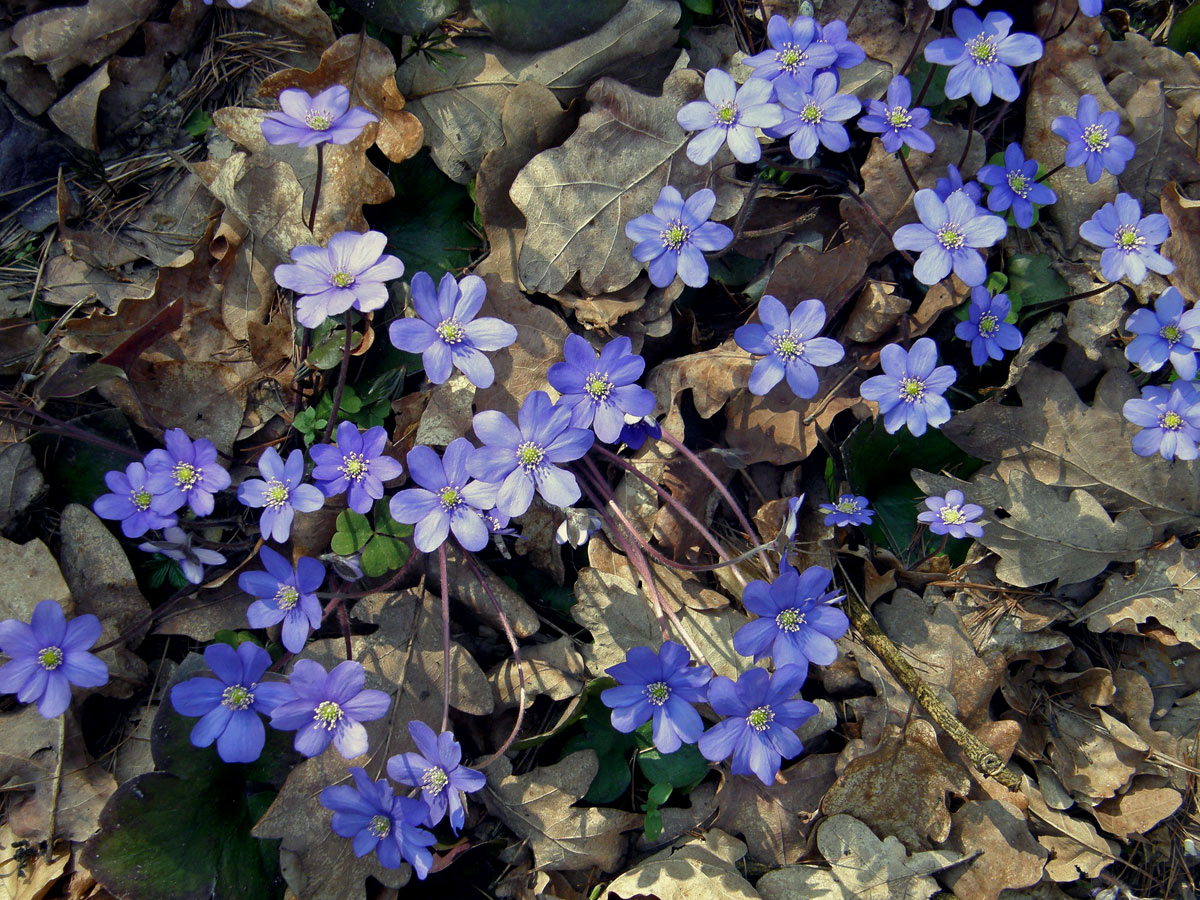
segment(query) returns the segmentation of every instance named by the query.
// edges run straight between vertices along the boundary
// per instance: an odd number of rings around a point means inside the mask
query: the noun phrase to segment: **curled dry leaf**
[[[653,897],[659,900],[758,900],[759,895],[737,869],[738,860],[746,853],[746,845],[713,828],[697,838],[691,838],[680,846],[663,851],[636,866],[612,881],[600,899]]]
[[[12,29],[12,39],[19,53],[38,65],[44,66],[56,82],[77,66],[92,66],[115,53],[157,8],[157,0],[131,0],[116,4],[102,0],[90,0],[85,5],[51,8],[20,17]]]
[[[702,419],[709,419],[724,407],[730,399],[744,392],[753,364],[753,359],[730,339],[714,349],[666,361],[653,369],[643,382],[656,396],[656,415],[667,413],[661,424],[664,428],[676,434],[682,432],[682,420],[678,406],[680,393],[690,390],[695,408]]]
[[[551,642],[523,648],[521,654],[522,660],[520,669],[523,673],[528,707],[537,695],[547,695],[553,700],[567,700],[579,695],[588,678],[587,668],[582,655],[575,649],[573,639],[567,635]],[[516,706],[519,698],[521,675],[514,660],[510,658],[505,660],[489,673],[489,679],[496,694],[498,705],[503,708]]]
[[[44,485],[44,479],[34,460],[32,450],[26,442],[12,443],[0,449],[0,530],[6,529],[16,516],[20,515],[41,492]],[[9,570],[9,576],[15,575],[16,570]]]

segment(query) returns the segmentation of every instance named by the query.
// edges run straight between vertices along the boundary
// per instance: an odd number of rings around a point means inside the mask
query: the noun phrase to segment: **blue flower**
[[[696,743],[703,730],[703,722],[692,704],[704,702],[713,671],[707,666],[690,666],[691,658],[686,648],[672,641],[664,641],[658,654],[649,647],[634,647],[627,652],[626,661],[610,667],[605,672],[618,682],[618,686],[601,692],[601,701],[612,710],[611,719],[613,727],[623,733],[631,733],[647,721],[653,720],[653,742],[661,753],[674,753],[683,744]]]
[[[339,424],[336,433],[336,444],[316,444],[308,451],[315,465],[312,475],[316,487],[328,498],[346,492],[348,507],[361,514],[369,512],[374,502],[384,496],[384,483],[400,476],[403,470],[400,462],[382,453],[387,441],[387,431],[381,426],[374,426],[362,434],[353,422],[346,420]]]
[[[200,718],[191,731],[190,740],[195,747],[208,747],[216,740],[218,754],[223,761],[231,763],[253,762],[259,758],[265,742],[265,728],[261,716],[270,715],[278,705],[293,696],[290,690],[283,682],[260,682],[272,661],[267,651],[247,640],[235,649],[224,643],[212,643],[204,651],[205,662],[216,678],[196,677],[176,684],[170,691],[171,705],[180,715]]]
[[[181,571],[188,582],[197,585],[201,584],[205,566],[222,565],[227,561],[225,556],[216,551],[200,547],[193,547],[191,535],[178,526],[170,526],[163,530],[162,540],[140,543],[138,549],[148,553],[158,553],[179,563]]]
[[[462,749],[450,731],[437,734],[423,722],[414,719],[408,723],[408,731],[419,752],[410,752],[392,756],[386,765],[389,777],[402,784],[421,788],[421,797],[427,810],[426,824],[434,826],[448,816],[452,831],[457,835],[465,821],[464,794],[479,791],[486,783],[486,776],[481,772],[461,765]]]
[[[943,201],[947,200],[952,193],[959,190],[964,191],[977,206],[983,198],[983,192],[981,187],[975,180],[965,182],[960,171],[955,164],[948,164],[947,169],[948,174],[946,178],[940,178],[935,181],[934,193]]]
[[[1104,277],[1113,283],[1126,276],[1135,284],[1139,284],[1144,279],[1148,269],[1164,275],[1174,271],[1174,264],[1158,253],[1157,249],[1170,235],[1169,223],[1165,215],[1157,214],[1142,217],[1140,203],[1129,194],[1119,193],[1114,202],[1105,203],[1089,220],[1081,224],[1078,232],[1085,240],[1102,249],[1101,264]]]
[[[767,134],[776,138],[790,136],[789,147],[793,156],[800,160],[812,158],[821,144],[833,152],[843,152],[850,148],[850,138],[842,122],[858,114],[862,103],[852,95],[838,93],[838,77],[832,73],[824,72],[815,77],[811,90],[804,90],[791,81],[778,83],[776,89],[779,101],[789,113],[779,125],[763,129]]]
[[[773,15],[768,22],[767,33],[769,48],[746,58],[744,64],[754,69],[753,78],[766,80],[777,88],[786,83],[807,91],[812,85],[814,76],[818,71],[838,65],[839,53],[830,43],[821,41],[818,25],[811,17],[799,16],[790,25],[783,16]]]
[[[871,524],[876,512],[869,507],[870,501],[864,496],[854,495],[850,493],[844,493],[833,504],[820,504],[819,509],[826,514],[823,525],[843,527],[855,525]]]
[[[203,438],[192,441],[181,428],[172,428],[164,432],[165,449],[151,450],[145,457],[147,476],[146,485],[155,494],[152,505],[157,512],[166,514],[174,512],[186,504],[198,516],[207,516],[214,510],[214,493],[229,487],[231,480],[229,473],[217,462],[218,453],[213,442]]]
[[[391,701],[389,695],[379,690],[365,689],[365,673],[361,663],[349,660],[340,663],[328,672],[315,660],[301,659],[295,665],[289,680],[290,696],[273,710],[271,727],[285,731],[296,730],[295,749],[305,757],[313,757],[323,752],[331,743],[345,759],[352,759],[369,751],[367,731],[361,723],[381,718],[386,714]]]
[[[313,512],[324,506],[324,496],[317,487],[304,483],[304,453],[297,449],[290,452],[286,465],[274,447],[268,447],[259,458],[258,468],[264,479],[250,479],[242,482],[237,491],[237,499],[245,506],[264,509],[259,524],[263,537],[282,543],[288,539],[295,512]]]
[[[1064,158],[1065,165],[1072,167],[1083,165],[1089,183],[1097,182],[1105,170],[1117,176],[1122,173],[1136,152],[1136,147],[1130,139],[1119,134],[1120,116],[1116,111],[1100,112],[1096,98],[1089,94],[1081,97],[1078,103],[1076,117],[1058,116],[1052,121],[1052,131],[1067,143]]]
[[[937,366],[937,347],[931,338],[919,338],[907,353],[899,344],[889,344],[880,351],[880,360],[885,374],[865,379],[860,389],[862,398],[878,402],[888,434],[894,433],[906,425],[914,436],[923,435],[928,424],[936,428],[950,419],[951,413],[948,403],[941,395],[955,380],[956,374],[952,366]]]
[[[752,394],[764,396],[786,376],[790,388],[801,399],[813,398],[820,382],[814,366],[832,366],[844,357],[844,349],[834,339],[817,337],[825,324],[826,314],[824,304],[818,299],[803,300],[790,315],[778,298],[766,294],[759,303],[758,312],[762,324],[752,323],[737,328],[734,337],[738,346],[750,353],[764,355],[753,368],[749,381],[749,388]]]
[[[566,338],[563,349],[565,361],[552,364],[547,373],[547,381],[562,395],[556,405],[572,410],[572,426],[580,428],[593,428],[597,438],[606,443],[615,443],[619,438],[629,416],[639,419],[654,412],[655,398],[653,393],[634,384],[644,371],[645,363],[642,356],[632,353],[632,341],[627,337],[618,337],[604,346],[599,357],[585,338],[572,334]]]
[[[626,415],[625,422],[618,440],[631,450],[637,451],[644,445],[647,439],[652,437],[656,440],[661,438],[661,428],[651,414],[641,418],[633,417]]]
[[[686,154],[690,160],[699,165],[707,164],[726,142],[735,158],[744,163],[756,162],[761,156],[761,148],[754,129],[779,124],[784,116],[778,105],[772,102],[772,85],[765,80],[752,78],[739,88],[734,80],[722,70],[713,67],[705,76],[704,89],[706,100],[687,103],[677,112],[677,122],[686,131],[700,131],[688,144]]]
[[[1002,100],[1013,101],[1019,97],[1020,86],[1011,67],[1028,64],[1042,57],[1043,43],[1034,35],[1022,33],[1009,34],[1014,20],[1003,12],[989,12],[982,21],[971,10],[959,9],[953,13],[954,37],[934,40],[925,47],[925,59],[930,63],[952,66],[945,85],[945,93],[948,99],[957,99],[970,93],[977,104],[986,104],[994,94]]]
[[[983,365],[989,358],[999,360],[1003,358],[1003,350],[1017,350],[1023,343],[1023,336],[1016,327],[1005,322],[1011,310],[1010,302],[1006,294],[1001,293],[993,297],[985,286],[975,286],[972,290],[967,320],[958,323],[954,332],[958,338],[970,342],[973,362],[977,367]]]
[[[830,68],[844,70],[854,68],[866,60],[865,50],[855,42],[848,39],[848,28],[845,22],[836,18],[822,27],[819,23],[815,24],[816,40],[814,46],[826,45],[831,47],[837,55],[832,67],[828,67],[824,70],[829,72]]]
[[[102,627],[96,615],[86,614],[67,621],[60,604],[48,598],[37,603],[29,624],[16,619],[0,621],[0,651],[11,659],[0,669],[0,694],[15,694],[20,703],[38,703],[38,713],[45,718],[55,718],[64,712],[70,704],[71,686],[98,687],[107,683],[110,674],[104,662],[89,651],[101,634]]]
[[[945,9],[951,5],[955,0],[929,0],[929,5],[932,10],[939,11]],[[977,6],[980,4],[981,0],[966,0],[972,6]]]
[[[952,538],[961,539],[967,536],[977,538],[982,536],[984,523],[976,521],[984,514],[981,506],[964,502],[965,498],[961,490],[951,489],[944,497],[936,496],[926,498],[924,502],[928,509],[917,516],[918,521],[929,524],[930,531],[934,534],[941,535],[949,534]]]
[[[1079,0],[1078,5],[1079,10],[1084,16],[1094,17],[1101,14],[1103,7],[1103,0]]]
[[[482,550],[488,543],[489,529],[482,516],[495,502],[497,485],[470,480],[467,471],[468,460],[476,450],[468,439],[459,437],[451,441],[441,459],[429,446],[417,445],[407,455],[410,477],[420,486],[399,491],[389,501],[389,511],[397,522],[415,525],[414,544],[421,552],[432,553],[441,546],[451,531],[463,547],[472,551]]]
[[[1199,454],[1197,444],[1200,439],[1200,397],[1185,383],[1175,383],[1168,392],[1162,388],[1144,388],[1142,398],[1127,400],[1122,409],[1123,417],[1141,429],[1132,439],[1132,450],[1143,458],[1159,454],[1168,461],[1178,458],[1184,460],[1195,460]]]
[[[806,678],[806,666],[784,665],[772,675],[757,666],[741,674],[736,683],[724,676],[715,677],[709,688],[708,701],[714,712],[726,718],[707,730],[698,740],[698,748],[705,758],[717,762],[732,756],[731,773],[757,776],[764,785],[771,786],[784,758],[793,758],[803,751],[803,744],[793,730],[818,713],[816,705],[801,699],[793,699]]]
[[[632,252],[637,261],[649,264],[648,271],[651,282],[658,287],[665,287],[671,284],[677,273],[684,284],[693,287],[701,287],[708,282],[709,270],[703,253],[721,250],[733,241],[733,232],[729,227],[708,221],[716,204],[716,195],[707,188],[699,190],[685,201],[677,189],[668,185],[662,189],[652,212],[637,217],[626,224],[625,233],[628,238],[637,242]]]
[[[303,649],[310,631],[319,628],[322,620],[322,609],[316,593],[326,578],[325,567],[317,560],[301,555],[294,568],[285,557],[264,545],[258,553],[266,571],[257,570],[244,572],[239,575],[238,586],[244,592],[258,598],[247,609],[247,620],[252,628],[265,628],[282,622],[282,643],[290,653],[298,653]]]
[[[353,308],[365,313],[380,309],[387,303],[389,292],[385,282],[402,277],[404,265],[397,257],[383,253],[388,236],[376,231],[365,232],[343,231],[332,236],[324,248],[317,245],[297,245],[289,252],[295,264],[283,264],[274,268],[274,277],[278,285],[300,295],[296,307],[296,320],[307,328],[318,328],[328,317],[342,314]]]
[[[947,277],[952,271],[969,287],[983,284],[987,276],[986,266],[977,248],[988,248],[1003,239],[1007,232],[1007,225],[1001,217],[983,213],[964,191],[955,191],[943,202],[933,190],[926,189],[916,192],[914,204],[921,222],[902,226],[894,233],[894,244],[897,249],[920,251],[920,255],[913,269],[915,277],[924,284],[933,285]]]
[[[837,658],[836,639],[844,635],[850,626],[846,614],[832,605],[844,598],[835,591],[826,590],[833,576],[831,570],[813,565],[802,572],[792,569],[782,572],[772,583],[760,580],[751,581],[744,590],[742,600],[746,609],[759,616],[740,628],[734,637],[734,649],[743,656],[752,656],[756,662],[771,657],[777,667],[788,665],[808,666],[809,662],[826,666]]]
[[[140,537],[150,530],[175,526],[177,519],[175,515],[162,513],[153,508],[154,492],[149,488],[147,471],[143,462],[130,462],[124,472],[117,470],[108,471],[103,478],[111,493],[100,496],[93,503],[93,511],[101,518],[120,521],[122,533],[129,538]]]
[[[261,125],[262,133],[267,142],[274,145],[295,144],[300,147],[307,147],[322,143],[347,144],[355,140],[367,124],[378,121],[377,116],[362,107],[349,108],[350,92],[346,86],[338,84],[326,89],[313,97],[301,88],[288,88],[280,92],[278,99],[281,109],[267,114]],[[247,5],[240,2],[234,7]]]
[[[986,165],[979,170],[977,177],[980,182],[993,188],[988,194],[987,207],[994,212],[1003,212],[1011,207],[1017,226],[1028,229],[1033,223],[1034,205],[1045,206],[1057,202],[1057,194],[1047,186],[1036,181],[1039,163],[1034,159],[1026,160],[1019,144],[1011,142],[1004,154],[1004,165]]]
[[[1184,310],[1185,300],[1176,287],[1169,287],[1156,299],[1153,310],[1142,307],[1131,314],[1126,323],[1126,330],[1137,336],[1125,347],[1125,356],[1144,372],[1156,372],[1169,360],[1181,380],[1190,381],[1195,378],[1197,370],[1196,348],[1200,337],[1200,309]]]
[[[331,827],[339,836],[353,839],[353,851],[360,858],[375,850],[381,865],[387,868],[400,868],[404,861],[409,862],[421,881],[427,876],[432,866],[432,854],[429,848],[438,842],[435,835],[421,827],[427,812],[425,805],[413,798],[396,795],[385,779],[373,781],[362,767],[349,767],[356,786],[335,785],[324,788],[320,794],[320,804],[333,812]]]
[[[867,101],[868,114],[859,119],[858,126],[864,131],[882,134],[883,147],[889,153],[896,153],[904,144],[919,152],[931,153],[937,148],[934,140],[922,130],[930,122],[931,116],[926,108],[911,108],[912,96],[910,82],[903,76],[895,76],[889,84],[886,103],[872,99]]]

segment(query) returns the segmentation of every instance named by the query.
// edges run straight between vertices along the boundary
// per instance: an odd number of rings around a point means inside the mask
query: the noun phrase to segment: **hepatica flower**
[[[934,496],[926,498],[924,502],[927,508],[917,516],[918,521],[928,523],[931,533],[939,535],[948,535],[957,539],[968,537],[977,538],[982,537],[984,523],[977,521],[983,514],[983,508],[975,504],[965,503],[964,495],[961,490],[951,489],[944,497]]]
[[[192,536],[177,526],[171,526],[163,530],[163,539],[158,541],[148,541],[139,545],[139,549],[148,553],[158,553],[179,563],[181,571],[188,582],[197,585],[203,581],[205,566],[223,565],[227,561],[225,556],[216,551],[200,547],[192,547]]]
[[[129,538],[140,537],[150,530],[169,527],[177,522],[176,516],[159,512],[152,507],[154,493],[148,482],[148,474],[143,462],[130,462],[124,472],[116,470],[108,471],[103,478],[111,493],[100,496],[93,503],[93,511],[101,518],[120,521],[122,533]]]
[[[871,524],[876,511],[870,508],[868,498],[846,493],[840,496],[837,501],[829,504],[820,504],[819,509],[826,514],[824,520],[824,525],[841,527]]]
[[[1096,98],[1088,93],[1078,100],[1076,117],[1058,116],[1052,121],[1052,131],[1067,143],[1064,158],[1065,165],[1073,167],[1083,165],[1089,183],[1096,183],[1105,170],[1114,175],[1121,174],[1137,149],[1130,139],[1119,134],[1120,116],[1116,111],[1100,112]]]
[[[368,737],[362,722],[378,719],[385,715],[390,704],[390,697],[380,690],[364,689],[366,675],[360,662],[348,660],[337,665],[327,674],[324,668],[314,660],[302,659],[295,664],[290,679],[290,686],[293,696],[273,710],[271,726],[282,731],[296,730],[295,749],[306,757],[313,757],[323,752],[331,743],[345,759],[352,759],[368,751]]]
[[[335,85],[314,96],[299,88],[288,88],[279,93],[278,102],[282,110],[268,113],[262,124],[263,137],[272,145],[296,144],[302,148],[324,143],[346,144],[356,139],[367,124],[378,121],[378,117],[361,107],[349,108],[350,91],[343,85]]]
[[[789,81],[777,84],[776,89],[779,100],[786,110],[784,120],[778,125],[764,130],[772,137],[790,136],[789,147],[792,155],[801,160],[812,158],[821,144],[833,152],[843,152],[850,147],[849,135],[841,123],[859,113],[862,103],[852,95],[838,93],[838,78],[834,73],[824,72],[815,77],[811,90],[806,90]]]
[[[742,656],[751,656],[757,661],[771,656],[777,667],[792,664],[805,667],[810,662],[826,666],[837,658],[835,639],[845,634],[850,624],[844,612],[831,605],[843,599],[837,592],[826,590],[833,576],[831,570],[813,565],[802,572],[789,568],[770,583],[760,580],[750,581],[743,593],[743,605],[759,617],[741,627],[734,637],[734,647]]]
[[[426,823],[432,827],[448,817],[453,832],[457,834],[465,822],[464,794],[479,791],[486,783],[486,776],[481,772],[461,765],[462,749],[450,731],[437,734],[423,722],[414,719],[408,723],[408,731],[419,752],[408,752],[391,757],[386,766],[390,777],[399,783],[419,788],[427,813]]]
[[[316,328],[329,317],[341,314],[352,308],[364,313],[378,310],[386,304],[389,295],[385,282],[401,277],[404,272],[403,263],[397,257],[383,253],[388,238],[380,232],[372,231],[365,232],[343,231],[332,236],[325,248],[315,245],[299,245],[290,250],[294,264],[281,264],[274,269],[274,278],[279,285],[300,295],[296,309],[297,322],[309,328]]]
[[[497,485],[469,480],[467,462],[476,449],[467,438],[457,438],[450,443],[441,459],[429,446],[417,445],[406,455],[410,477],[420,486],[400,491],[389,500],[389,510],[395,521],[415,525],[414,543],[418,550],[428,553],[438,550],[451,531],[466,550],[479,551],[488,544],[489,528],[481,516],[495,504]]]
[[[592,428],[599,439],[606,443],[615,443],[620,437],[628,416],[640,419],[653,413],[655,405],[655,394],[634,384],[644,371],[645,363],[641,356],[633,353],[631,340],[627,337],[618,337],[604,346],[599,357],[585,338],[572,334],[566,338],[563,349],[565,361],[553,364],[546,373],[550,385],[562,395],[557,405],[572,410],[571,425],[580,428]]]
[[[1078,6],[1081,13],[1087,16],[1094,17],[1101,14],[1103,7],[1103,0],[1079,0]]]
[[[192,441],[181,428],[172,428],[164,432],[165,449],[153,449],[144,457],[147,476],[146,483],[154,495],[152,506],[160,513],[172,513],[186,504],[198,516],[207,516],[214,510],[214,493],[229,487],[231,480],[229,474],[217,461],[217,450],[211,441],[203,438]]]
[[[661,428],[653,416],[637,417],[626,415],[625,422],[619,437],[619,441],[633,451],[639,450],[649,438],[661,439]]]
[[[723,676],[713,679],[708,692],[708,701],[714,712],[726,718],[707,730],[698,740],[698,748],[705,758],[717,762],[732,756],[731,772],[735,774],[754,775],[765,785],[772,786],[783,758],[791,759],[803,751],[803,744],[793,730],[819,712],[815,705],[801,699],[792,699],[805,681],[806,667],[786,664],[771,675],[765,669],[754,667],[741,674],[737,682]]]
[[[906,425],[914,436],[923,435],[928,424],[936,428],[948,421],[951,415],[948,403],[941,395],[955,381],[956,373],[952,366],[937,366],[937,347],[931,338],[919,338],[907,353],[899,344],[888,344],[879,354],[884,373],[864,380],[860,390],[863,398],[877,402],[888,434],[894,433]]]
[[[766,294],[759,303],[758,312],[762,324],[754,323],[741,326],[735,331],[735,342],[745,351],[765,357],[754,364],[748,386],[753,395],[765,395],[786,376],[789,386],[799,398],[808,399],[816,395],[819,381],[814,365],[829,366],[843,359],[844,349],[834,339],[817,337],[824,326],[826,317],[825,305],[818,299],[803,300],[790,315],[778,299]]]
[[[224,643],[213,643],[204,650],[205,662],[216,677],[197,677],[176,684],[170,691],[171,706],[181,715],[200,718],[191,731],[190,740],[195,747],[207,747],[216,742],[218,755],[227,763],[253,762],[259,758],[265,742],[265,728],[260,716],[271,714],[278,704],[293,695],[286,684],[260,681],[271,662],[270,654],[248,640],[235,649]]]
[[[103,630],[97,617],[90,614],[81,615],[68,622],[59,604],[48,599],[38,602],[28,624],[16,619],[0,621],[0,650],[11,659],[0,670],[0,693],[15,694],[20,703],[37,703],[39,714],[45,718],[55,718],[64,712],[70,704],[71,686],[98,687],[107,683],[109,674],[104,662],[89,651]]]
[[[432,865],[432,854],[429,848],[438,842],[436,836],[420,827],[426,816],[426,808],[420,801],[404,796],[397,796],[384,778],[373,782],[362,767],[349,767],[355,786],[335,785],[324,788],[320,794],[320,804],[333,812],[331,827],[340,836],[353,839],[353,851],[358,858],[375,851],[381,865],[387,868],[398,868],[407,860],[422,881],[428,874]]]
[[[769,48],[744,60],[744,64],[754,69],[753,78],[766,80],[777,88],[782,84],[790,84],[802,90],[809,90],[816,72],[837,65],[839,53],[829,42],[819,42],[820,32],[815,20],[806,16],[798,16],[790,25],[783,16],[773,15],[768,22],[767,33]]]
[[[1142,217],[1140,203],[1129,194],[1119,193],[1114,202],[1105,203],[1091,218],[1080,226],[1079,233],[1085,240],[1102,249],[1101,264],[1104,277],[1113,283],[1126,276],[1136,285],[1145,279],[1147,269],[1165,275],[1174,271],[1174,264],[1158,253],[1157,249],[1170,235],[1169,223],[1165,215],[1157,214]]]
[[[1015,101],[1020,93],[1019,83],[1011,67],[1028,64],[1040,59],[1043,53],[1043,43],[1034,35],[1022,33],[1009,34],[1014,20],[1003,12],[989,12],[982,21],[974,12],[961,8],[952,13],[955,36],[932,41],[925,47],[925,59],[932,63],[953,67],[946,78],[945,95],[952,100],[970,94],[978,105],[986,104],[994,94],[1002,100]]]
[[[383,426],[372,427],[362,434],[354,423],[347,420],[340,423],[336,432],[336,445],[315,444],[308,452],[316,465],[312,473],[315,485],[327,498],[346,492],[348,507],[362,514],[369,512],[374,501],[384,497],[384,483],[400,476],[403,470],[400,462],[382,453],[388,437]]]
[[[317,560],[301,555],[294,568],[285,557],[264,545],[258,553],[266,571],[248,571],[239,575],[238,586],[244,592],[257,598],[247,609],[248,623],[255,628],[265,628],[282,622],[282,643],[289,652],[298,653],[303,649],[310,631],[319,627],[322,619],[322,608],[315,592],[321,587],[326,575],[324,566]]]
[[[699,190],[685,201],[677,189],[669,185],[662,189],[652,212],[637,217],[626,224],[625,235],[636,242],[632,255],[638,262],[649,263],[648,272],[652,285],[665,287],[671,284],[677,273],[685,285],[699,288],[708,282],[709,266],[702,253],[720,251],[733,241],[733,232],[729,227],[708,221],[716,204],[715,194],[707,188]]]
[[[1038,162],[1032,159],[1026,161],[1019,144],[1011,142],[1004,154],[1004,165],[985,165],[979,171],[977,177],[980,182],[991,187],[987,202],[988,208],[994,212],[1002,212],[1011,208],[1017,225],[1025,229],[1032,225],[1035,205],[1044,206],[1056,203],[1057,194],[1045,185],[1037,182]]]
[[[1194,309],[1184,312],[1185,300],[1177,288],[1169,287],[1156,299],[1153,309],[1142,307],[1131,314],[1126,323],[1126,330],[1134,334],[1134,338],[1125,348],[1125,356],[1144,372],[1156,372],[1169,360],[1178,376],[1185,381],[1194,380],[1197,370],[1196,346],[1200,338],[1200,310]]]
[[[485,446],[473,452],[467,463],[468,473],[484,482],[500,485],[494,506],[506,515],[519,516],[529,509],[535,490],[552,506],[565,507],[573,505],[582,495],[575,476],[556,465],[579,459],[589,450],[595,438],[590,430],[571,426],[572,412],[565,407],[553,405],[545,391],[534,391],[527,396],[519,411],[517,426],[500,411],[486,410],[473,416],[473,429]]]
[[[1011,310],[1010,301],[1006,294],[1001,293],[993,297],[985,286],[972,287],[971,301],[968,310],[968,319],[957,324],[955,331],[956,336],[970,343],[973,363],[977,366],[983,365],[989,359],[1002,360],[1005,350],[1016,350],[1023,344],[1023,337],[1016,327],[1005,322]]]
[[[818,22],[815,26],[816,36],[814,46],[819,47],[823,45],[831,47],[837,55],[832,67],[840,70],[851,69],[865,61],[866,55],[865,50],[856,43],[848,39],[848,28],[845,22],[839,19],[834,19],[822,27]]]
[[[705,725],[692,704],[704,702],[713,673],[709,666],[692,666],[688,649],[672,641],[664,641],[658,653],[648,647],[634,647],[627,652],[626,661],[607,668],[605,672],[618,682],[618,686],[601,692],[601,701],[612,710],[611,719],[613,727],[623,733],[631,733],[647,721],[653,721],[653,742],[661,753],[673,753],[685,743],[695,743],[700,737]]]
[[[981,186],[975,181],[964,181],[960,171],[955,164],[948,164],[947,169],[947,177],[936,179],[934,191],[938,198],[944,201],[954,192],[960,190],[965,192],[972,202],[978,205],[982,199],[983,193]]]
[[[705,75],[704,88],[706,100],[687,103],[677,112],[677,121],[684,130],[700,132],[688,143],[687,157],[698,165],[707,164],[717,153],[723,144],[727,144],[736,159],[745,163],[755,162],[761,158],[761,148],[754,129],[779,124],[784,116],[778,105],[772,102],[772,87],[769,81],[752,78],[739,88],[733,78],[719,68],[713,68]]]
[[[859,119],[858,126],[864,131],[881,134],[884,149],[890,153],[896,153],[904,144],[919,152],[932,153],[936,147],[935,141],[922,130],[932,120],[929,111],[924,108],[911,108],[912,96],[910,82],[903,76],[895,76],[888,85],[886,102],[871,99],[867,101],[867,114]]]
[[[921,222],[902,226],[894,233],[894,244],[897,249],[919,251],[920,255],[913,269],[916,278],[926,285],[936,284],[953,272],[968,286],[982,285],[987,276],[986,267],[978,249],[992,247],[1007,234],[1007,226],[1002,218],[982,212],[964,191],[955,191],[943,202],[933,190],[925,189],[915,193],[914,204]]]
[[[299,449],[293,450],[285,463],[273,447],[268,447],[260,457],[258,466],[263,478],[246,480],[238,488],[237,495],[239,502],[248,507],[264,509],[259,522],[263,536],[282,543],[288,539],[295,512],[312,512],[321,508],[325,498],[317,487],[303,483],[304,471],[304,455]]]
[[[1136,455],[1147,457],[1158,454],[1168,461],[1176,459],[1193,460],[1198,456],[1197,443],[1200,439],[1200,398],[1184,383],[1177,383],[1169,389],[1149,387],[1142,390],[1142,398],[1126,400],[1122,410],[1124,418],[1142,429],[1132,438],[1132,449]]]

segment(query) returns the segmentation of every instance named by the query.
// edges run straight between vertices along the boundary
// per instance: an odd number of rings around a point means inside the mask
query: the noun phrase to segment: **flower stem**
[[[907,162],[907,159],[902,151],[897,154],[900,159],[907,179],[914,192],[921,190]]]
[[[978,110],[978,105],[972,99],[967,130],[967,138],[958,162],[957,166],[960,170],[963,168],[971,146],[974,131],[974,127]]]
[[[845,24],[848,29],[856,17],[865,0],[858,0],[845,20]]]
[[[351,639],[351,632],[347,609],[344,602],[339,602],[337,606],[337,611],[340,627],[344,640],[347,660],[353,659],[353,651]]]
[[[925,79],[912,105],[914,109],[920,106],[930,87],[937,67],[931,64],[928,71]]]
[[[54,859],[55,832],[57,827],[57,808],[61,790],[64,763],[66,736],[66,710],[58,716],[57,743],[57,757],[49,801],[49,816],[47,840],[45,858],[48,863]]]
[[[345,341],[341,363],[328,421],[322,436],[322,443],[328,443],[334,430],[345,386],[351,354],[353,332],[351,326],[351,314],[348,310],[344,315]]]
[[[40,418],[51,425],[35,425],[0,413],[0,421],[22,428],[28,428],[41,433],[55,434],[95,445],[138,460],[142,459],[143,454],[137,451],[108,440],[80,427],[50,415],[10,394],[0,394],[0,400],[10,403],[22,412]]]
[[[324,143],[320,143],[316,145],[317,155],[317,162],[316,175],[313,192],[313,196],[308,221],[308,229],[315,234],[315,222],[319,201],[323,175],[324,161]]]
[[[896,74],[899,75],[905,75],[916,56],[918,52],[922,41],[933,19],[934,11],[932,5],[927,4],[927,10],[926,15],[919,30],[913,45],[906,59]]]
[[[1043,175],[1035,180],[1039,183],[1045,181],[1048,179],[1066,166],[1065,160],[1049,170]]]
[[[440,732],[445,732],[448,727],[450,687],[450,624],[446,550],[444,541],[438,548],[442,620],[443,680],[443,706]]]

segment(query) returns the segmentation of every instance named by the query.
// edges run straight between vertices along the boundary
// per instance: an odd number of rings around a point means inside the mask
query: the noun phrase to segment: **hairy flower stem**
[[[1065,167],[1065,162],[1061,162],[1041,176],[1035,180],[1040,183],[1045,181]]]
[[[443,688],[443,705],[441,726],[438,732],[445,732],[448,727],[450,687],[450,624],[446,550],[444,541],[438,548],[438,558],[440,582],[442,625],[443,670],[442,674]]]
[[[935,12],[931,5],[927,5],[927,12],[919,30],[913,45],[906,59],[896,74],[899,75],[906,75],[920,48],[922,41],[932,22]]]
[[[912,105],[913,108],[920,107],[931,85],[937,66],[931,65],[928,71],[925,79]]]
[[[979,105],[972,100],[967,129],[967,138],[958,162],[957,167],[961,170],[964,165],[970,149],[974,132],[974,128]],[[985,151],[986,149],[986,137],[985,139]]]
[[[313,196],[308,221],[308,229],[315,234],[315,222],[319,201],[323,175],[324,161],[324,144],[320,143],[316,145],[317,155],[317,163],[316,176],[314,184]]]
[[[339,372],[328,421],[323,434],[321,443],[328,443],[335,427],[345,386],[351,356],[353,332],[351,326],[351,315],[348,310],[344,316],[345,340]]]
[[[864,0],[858,0],[845,20],[845,23],[848,29],[856,17],[863,4]]]
[[[914,193],[920,190],[919,186],[907,162],[907,160],[903,152],[898,152],[898,156],[902,164],[903,169],[907,179]]]
[[[76,425],[57,418],[10,394],[4,392],[0,397],[0,402],[14,407],[24,413],[39,418],[50,425],[35,425],[20,419],[0,414],[0,421],[21,428],[28,428],[40,433],[55,434],[89,443],[141,461],[143,454],[135,450],[110,441]]]
[[[353,651],[351,639],[351,632],[347,609],[345,603],[341,602],[336,606],[340,627],[344,640],[347,660],[353,659]]]

